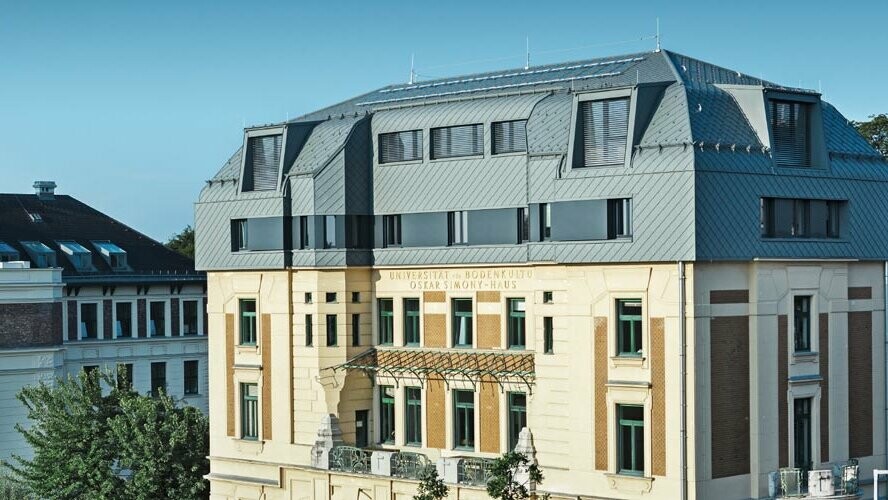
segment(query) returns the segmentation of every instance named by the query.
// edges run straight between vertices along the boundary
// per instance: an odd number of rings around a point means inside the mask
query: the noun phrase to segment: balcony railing
[[[845,463],[831,464],[831,468],[819,470],[808,470],[804,468],[783,468],[776,472],[774,497],[779,499],[798,498],[855,498],[860,495],[859,482],[859,467],[856,460],[852,459]]]
[[[396,477],[410,479],[421,479],[423,472],[434,465],[426,456],[420,453],[403,451],[392,454],[390,459],[391,463],[391,476]]]
[[[366,474],[371,472],[371,452],[360,448],[345,446],[335,446],[330,453],[330,469],[339,471]]]
[[[485,486],[490,477],[490,467],[493,461],[489,459],[470,457],[459,458],[457,466],[457,476],[459,484],[475,486]]]

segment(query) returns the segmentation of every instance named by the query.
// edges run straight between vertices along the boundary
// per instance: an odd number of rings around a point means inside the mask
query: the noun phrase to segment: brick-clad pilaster
[[[492,303],[500,302],[500,291],[478,291],[477,294],[477,301],[480,302],[494,302]]]
[[[489,375],[482,378],[480,386],[479,402],[480,410],[480,452],[500,453],[500,427],[499,396],[498,385]]]
[[[872,312],[868,311],[848,312],[848,356],[849,378],[848,398],[849,402],[849,456],[853,458],[867,457],[873,455],[873,403],[872,380]]]
[[[788,422],[788,403],[787,399],[788,385],[788,319],[787,315],[778,315],[778,337],[777,342],[778,348],[777,359],[778,367],[777,365],[778,415],[778,427],[779,431],[778,446],[779,467],[789,467]]]
[[[63,342],[62,333],[62,302],[47,302],[31,303],[12,303],[0,304],[0,349],[59,345]],[[76,332],[76,315],[74,327],[69,326],[69,332],[73,327]]]
[[[502,347],[501,340],[501,316],[497,314],[479,314],[477,318],[478,335],[477,338],[477,348],[482,349],[494,349]]]
[[[272,349],[271,338],[271,318],[270,314],[261,314],[260,319],[260,327],[261,333],[260,342],[260,346],[262,362],[262,383],[261,400],[262,422],[262,436],[263,440],[272,440],[272,376],[271,353]]]
[[[739,289],[735,290],[710,290],[710,304],[724,304],[747,303],[749,302],[749,291],[746,289]]]
[[[147,337],[147,310],[146,299],[137,299],[137,327],[138,337]]]
[[[423,301],[428,303],[435,302],[439,303],[441,302],[445,302],[445,293],[442,291],[427,291],[423,293]]]
[[[664,318],[650,318],[650,340],[652,408],[651,413],[651,443],[652,455],[651,459],[652,475],[657,476],[666,476],[666,421],[665,412],[666,404],[665,397],[666,393],[665,380],[665,331]]]
[[[105,339],[111,339],[115,337],[113,327],[112,300],[108,299],[104,299],[102,303],[103,327],[103,333]]]
[[[77,340],[79,336],[78,333],[77,310],[78,306],[76,301],[72,300],[67,300],[67,313],[68,335],[68,340],[70,341]]]
[[[595,470],[608,470],[608,439],[606,386],[607,382],[608,359],[607,344],[608,335],[607,330],[607,317],[594,317],[594,348],[593,359],[594,385],[593,412],[594,416]]]
[[[180,300],[177,298],[171,298],[170,303],[170,311],[171,333],[172,336],[179,336],[180,334],[179,315],[180,317]]]
[[[712,438],[712,479],[741,475],[750,473],[750,395],[749,378],[749,316],[726,316],[710,318],[710,397]]]
[[[445,390],[443,381],[439,379],[428,379],[426,389],[426,403],[427,407],[426,414],[427,443],[429,448],[446,449],[445,428],[446,417],[445,394]]]
[[[444,314],[423,314],[423,321],[424,347],[437,347],[439,348],[446,347],[446,320]]]
[[[829,333],[829,313],[820,313],[818,322],[819,328],[819,364],[821,380],[820,411],[820,432],[821,462],[829,462]]]
[[[225,316],[225,369],[227,412],[227,436],[236,436],[235,407],[234,366],[234,349],[235,343],[234,320],[234,314],[228,313]]]

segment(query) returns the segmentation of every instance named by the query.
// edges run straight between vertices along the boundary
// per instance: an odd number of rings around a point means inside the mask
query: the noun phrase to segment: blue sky
[[[629,2],[568,1],[555,2],[405,1],[260,2],[198,1],[181,2],[70,1],[0,2],[0,192],[30,192],[33,179],[55,179],[61,193],[72,195],[161,241],[193,221],[193,204],[205,180],[211,177],[242,141],[242,126],[284,120],[408,77],[411,52],[415,55],[417,73],[436,77],[523,65],[525,37],[530,37],[532,63],[544,63],[653,49],[653,41],[610,44],[654,34],[656,17],[660,18],[663,47],[780,83],[823,89],[824,96],[852,120],[888,111],[888,71],[883,50],[888,46],[888,2],[881,0],[850,1],[750,1],[724,7],[713,1]]]

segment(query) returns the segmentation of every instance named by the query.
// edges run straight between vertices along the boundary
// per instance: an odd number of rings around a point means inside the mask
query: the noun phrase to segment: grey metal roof
[[[327,164],[343,147],[354,125],[365,117],[349,115],[351,116],[338,117],[322,122],[313,128],[308,139],[296,159],[287,171],[291,175],[297,175],[311,173]]]

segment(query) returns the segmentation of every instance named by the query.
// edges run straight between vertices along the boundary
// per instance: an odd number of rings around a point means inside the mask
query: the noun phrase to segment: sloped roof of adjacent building
[[[63,268],[63,277],[68,281],[81,279],[101,282],[127,280],[137,281],[204,280],[204,275],[195,271],[193,260],[167,248],[162,244],[70,196],[56,194],[53,199],[40,199],[36,194],[0,194],[0,211],[3,215],[0,221],[0,240],[15,248],[22,260],[31,260],[21,241],[39,241],[55,252],[57,265]],[[58,241],[74,241],[90,251],[94,270],[86,272],[77,270],[58,246]],[[94,241],[109,241],[126,252],[127,270],[113,270],[94,246]],[[37,214],[40,220],[35,222],[31,214]]]

